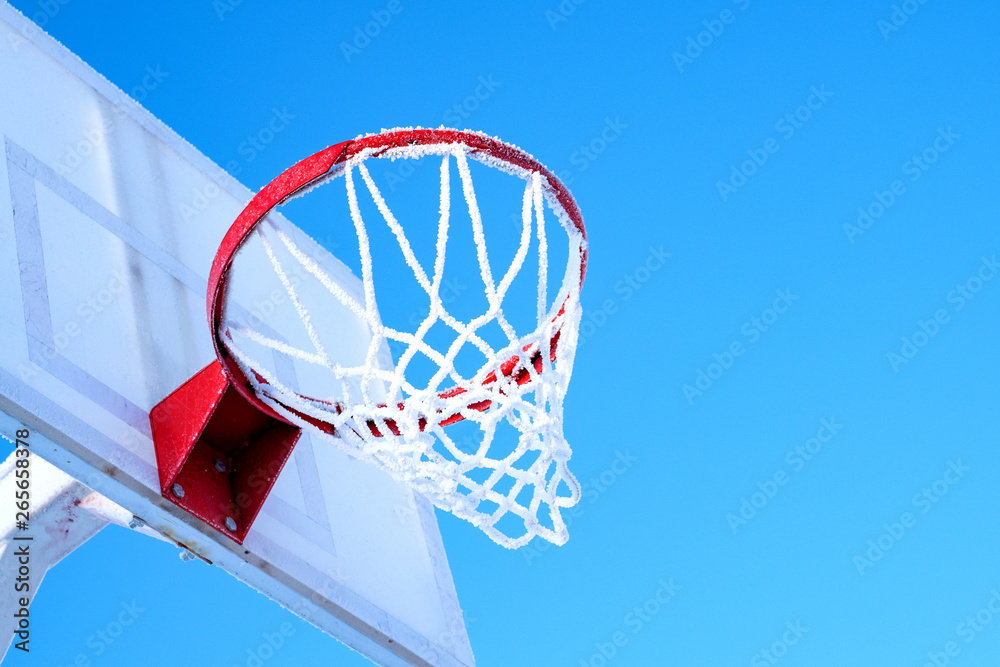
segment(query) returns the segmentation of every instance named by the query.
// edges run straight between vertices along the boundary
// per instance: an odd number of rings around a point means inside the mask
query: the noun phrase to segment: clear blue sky
[[[399,0],[402,9],[365,49],[345,55],[340,45],[387,2],[177,2],[164,4],[14,1],[28,15],[58,7],[44,28],[125,91],[139,85],[148,66],[167,74],[143,104],[218,164],[236,163],[241,181],[256,190],[297,160],[324,146],[387,126],[456,124],[518,143],[570,180],[590,231],[590,267],[582,300],[596,324],[578,356],[565,416],[574,472],[589,485],[566,546],[545,551],[500,549],[464,522],[438,514],[479,665],[925,665],[931,658],[966,667],[997,663],[1000,621],[987,606],[1000,586],[1000,447],[1000,280],[992,263],[1000,254],[998,159],[1000,152],[1000,7],[994,2],[876,2],[810,3],[775,1],[438,3]],[[247,650],[288,621],[295,633],[267,665],[367,665],[363,659],[216,568],[178,560],[175,548],[110,527],[50,573],[33,608],[36,653],[8,664],[67,665],[125,599],[144,608],[134,626],[92,664],[97,666],[245,665]],[[279,109],[295,116],[284,131],[260,153],[239,147]],[[481,77],[494,84],[464,120],[453,109],[475,93]],[[584,152],[611,122],[603,152]],[[322,239],[320,221],[294,220]]]

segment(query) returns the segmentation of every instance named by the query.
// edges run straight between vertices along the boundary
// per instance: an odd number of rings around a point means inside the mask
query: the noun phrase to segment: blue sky
[[[179,2],[152,8],[104,1],[16,2],[22,13],[45,16],[45,29],[126,92],[139,86],[152,67],[163,78],[142,100],[148,109],[253,190],[318,148],[385,126],[454,124],[488,132],[520,145],[567,179],[587,220],[591,260],[582,298],[590,331],[578,355],[565,414],[574,472],[587,486],[566,546],[506,551],[448,514],[438,517],[479,665],[856,665],[993,664],[1000,653],[1000,620],[988,607],[999,586],[997,513],[1000,290],[997,161],[1000,150],[1000,7],[990,2],[851,2],[831,4],[717,0],[671,3],[556,2],[434,3],[404,0],[380,34],[355,52],[340,45],[388,2],[307,3]],[[126,600],[142,609],[131,629],[93,661],[93,665],[242,665],[263,634],[290,629],[287,642],[266,665],[362,665],[368,662],[218,569],[178,560],[175,548],[110,527],[49,573],[36,603],[36,664],[69,665]],[[245,142],[279,112],[288,126],[260,150]],[[321,239],[322,221],[293,220]]]

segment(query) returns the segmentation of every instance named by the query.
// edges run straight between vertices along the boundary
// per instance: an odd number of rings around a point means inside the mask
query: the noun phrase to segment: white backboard
[[[33,429],[34,452],[147,522],[156,531],[229,572],[381,665],[474,665],[474,661],[431,505],[382,473],[303,434],[242,547],[161,497],[147,413],[155,404],[214,358],[205,312],[206,280],[219,240],[253,194],[14,9],[0,1],[0,341],[0,432],[10,437],[21,424]],[[332,256],[322,261],[349,291],[360,292],[360,282]],[[242,306],[251,314],[270,294],[263,286],[257,299],[251,290]],[[276,323],[287,303],[272,305]],[[367,341],[356,338],[343,343],[363,349]]]

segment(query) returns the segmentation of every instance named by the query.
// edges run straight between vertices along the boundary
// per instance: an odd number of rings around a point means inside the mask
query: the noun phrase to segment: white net
[[[560,510],[578,503],[581,487],[566,466],[572,452],[563,435],[563,400],[572,369],[580,317],[579,292],[584,240],[542,175],[453,142],[364,151],[346,162],[334,175],[344,177],[351,217],[358,237],[364,295],[350,295],[284,231],[266,219],[256,231],[267,257],[301,320],[309,344],[300,348],[223,315],[219,335],[262,401],[294,424],[330,442],[354,457],[370,462],[429,498],[435,505],[473,523],[499,544],[514,549],[538,536],[560,545],[569,538]],[[373,158],[423,158],[440,156],[440,201],[433,273],[429,275],[417,260],[403,227],[390,209],[365,163]],[[359,202],[359,181],[396,240],[406,263],[429,300],[429,311],[413,332],[382,325],[376,297],[369,235]],[[509,267],[497,281],[490,266],[486,237],[469,166],[470,158],[524,180],[519,246]],[[441,293],[451,217],[451,162],[455,163],[468,210],[487,309],[464,322],[449,313]],[[292,271],[311,275],[343,306],[367,323],[372,336],[362,364],[346,364],[331,355],[284,263],[291,259],[298,264]],[[537,311],[532,331],[517,333],[504,311],[504,298],[534,244],[538,255]],[[279,353],[327,372],[332,386],[328,396],[304,396],[282,382],[260,357],[261,350]],[[546,237],[545,208],[553,212],[568,236],[569,259],[559,292],[551,299],[547,295],[549,242]],[[458,354],[471,345],[487,360],[477,372],[464,377],[455,366]],[[457,441],[450,426],[461,421],[476,425],[482,433],[473,449]],[[431,360],[436,369],[427,382],[414,383],[406,371],[417,356]],[[430,329],[443,325],[454,331],[454,341],[438,350],[427,341]],[[502,329],[502,344],[480,333],[488,325]],[[403,352],[388,364],[384,351],[389,340]],[[510,442],[500,442],[511,431],[517,434]]]

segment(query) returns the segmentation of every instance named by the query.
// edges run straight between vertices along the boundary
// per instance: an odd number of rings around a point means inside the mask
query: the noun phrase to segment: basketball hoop
[[[338,144],[319,152],[288,169],[256,195],[225,235],[210,270],[207,305],[217,359],[151,411],[163,495],[241,543],[302,429],[410,485],[440,507],[474,524],[499,544],[514,549],[539,536],[560,545],[569,538],[560,510],[578,503],[581,488],[566,466],[571,453],[562,433],[562,403],[571,374],[581,311],[579,297],[587,259],[586,233],[579,210],[568,190],[553,174],[524,151],[483,134],[447,129],[396,129]],[[294,305],[314,349],[300,349],[226,317],[233,259],[274,207],[339,176],[345,180],[350,215],[359,239],[364,301],[345,292],[293,239],[275,226],[259,235],[269,261]],[[441,157],[441,203],[433,275],[429,275],[415,258],[405,233],[372,178],[365,162],[380,159],[411,159]],[[414,277],[430,299],[430,311],[414,332],[383,326],[378,313],[367,227],[357,199],[360,180],[394,236]],[[449,314],[440,294],[451,213],[451,162],[455,162],[472,224],[480,274],[488,303],[486,312],[466,322]],[[489,263],[483,225],[468,163],[470,159],[524,180],[520,244],[510,268],[496,281]],[[345,366],[331,359],[276,249],[298,262],[298,268],[326,287],[333,299],[359,316],[371,330],[371,343],[363,365]],[[292,389],[248,351],[251,344],[320,368],[345,387],[339,399],[304,395]],[[524,263],[531,242],[537,246],[539,272],[536,322],[531,332],[516,332],[503,311],[504,297]],[[553,212],[567,235],[569,257],[561,285],[553,300],[548,298],[548,243],[545,227],[545,209]],[[460,421],[475,422],[484,439],[475,452],[466,453],[449,436],[448,427]],[[474,374],[465,377],[455,368],[455,357],[465,345],[475,346],[488,361]],[[405,372],[417,353],[431,359],[438,368],[426,385],[413,386]],[[433,349],[424,338],[434,324],[449,326],[458,338],[445,350]],[[521,436],[501,457],[493,454],[497,427],[502,423],[515,427]],[[379,362],[379,351],[390,339],[406,347],[389,369]],[[478,331],[487,325],[498,325],[507,339],[503,346],[490,345]],[[513,535],[496,524],[512,515],[524,529]],[[249,489],[248,475],[266,470],[266,484]]]

